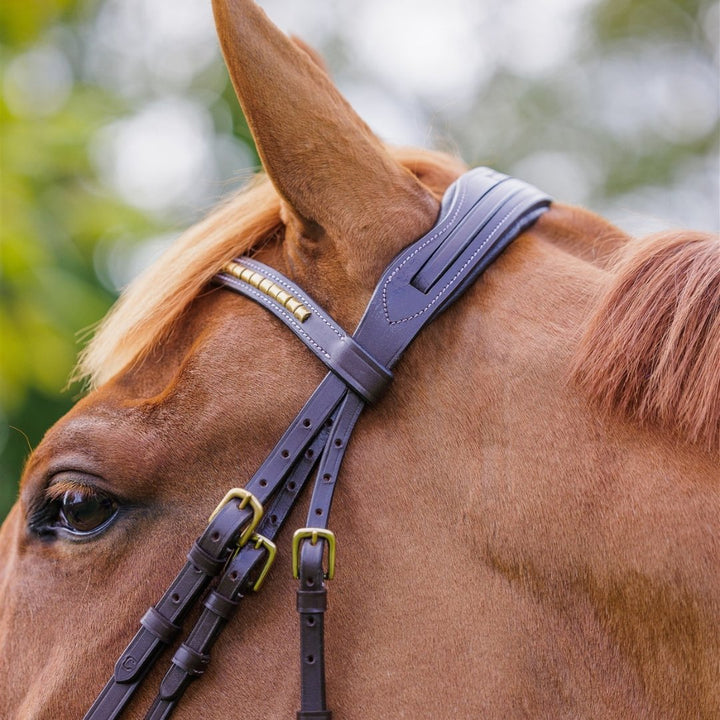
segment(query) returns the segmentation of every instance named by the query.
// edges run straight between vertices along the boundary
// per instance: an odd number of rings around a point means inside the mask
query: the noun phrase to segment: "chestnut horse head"
[[[327,620],[328,693],[338,717],[583,717],[708,718],[720,715],[720,250],[717,238],[695,233],[663,234],[636,243],[595,215],[555,204],[503,254],[461,300],[424,331],[398,364],[390,391],[361,417],[348,449],[332,515],[339,554]],[[323,365],[282,325],[256,304],[210,282],[225,262],[245,252],[291,277],[347,328],[356,325],[383,269],[396,253],[434,225],[442,192],[464,168],[440,153],[385,148],[351,109],[310,54],[281,34],[250,1],[217,2],[216,18],[228,68],[259,149],[266,174],[195,227],[133,285],[106,320],[80,364],[94,389],[46,434],[25,468],[19,497],[0,533],[0,717],[35,719],[81,718],[104,684],[144,611],[166,589],[224,492],[251,477],[326,372]],[[278,542],[278,560],[260,593],[247,598],[213,651],[213,662],[179,705],[176,717],[290,718],[298,700],[295,595],[289,557],[289,533],[304,522],[295,510]],[[141,718],[167,665],[167,653],[124,715]]]

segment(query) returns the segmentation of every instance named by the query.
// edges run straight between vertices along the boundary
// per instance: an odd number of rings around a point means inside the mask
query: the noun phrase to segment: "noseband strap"
[[[84,720],[105,720],[118,717],[165,646],[171,643],[179,626],[215,576],[220,575],[214,588],[206,596],[197,622],[175,654],[146,719],[168,718],[190,682],[205,673],[213,644],[245,595],[259,589],[276,553],[274,542],[304,486],[315,477],[306,526],[295,532],[292,545],[294,574],[299,580],[296,602],[300,617],[301,705],[297,720],[330,720],[325,698],[324,615],[327,605],[327,583],[335,573],[335,537],[328,525],[334,490],[349,439],[364,406],[379,399],[392,379],[391,369],[420,330],[460,296],[513,239],[546,211],[552,199],[531,186],[483,167],[464,174],[444,194],[439,220],[429,232],[398,255],[384,273],[354,334],[348,334],[294,282],[254,259],[243,257],[227,264],[214,280],[264,306],[284,323],[330,370],[247,485],[230,491],[187,556],[189,560],[158,603],[147,612],[135,637],[116,663],[114,674],[86,715]]]

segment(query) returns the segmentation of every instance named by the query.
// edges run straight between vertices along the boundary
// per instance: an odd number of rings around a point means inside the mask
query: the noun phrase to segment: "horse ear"
[[[321,54],[299,37],[292,34],[290,37],[297,47],[304,51],[316,65],[318,67],[324,72],[329,75],[329,70]]]
[[[318,258],[318,253],[334,252],[349,278],[371,286],[390,259],[403,247],[430,228],[438,212],[437,201],[410,172],[399,165],[342,96],[318,62],[275,27],[259,7],[249,0],[213,0],[216,24],[226,65],[267,173],[283,199],[289,241],[298,243],[298,250]]]

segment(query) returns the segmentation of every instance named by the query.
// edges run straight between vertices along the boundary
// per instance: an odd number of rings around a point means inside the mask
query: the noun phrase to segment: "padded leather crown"
[[[310,316],[303,323],[278,300],[226,271],[215,277],[217,281],[259,302],[281,319],[326,365],[367,401],[375,401],[392,377],[390,370],[402,352],[425,324],[445,309],[490,265],[512,240],[533,223],[549,206],[551,198],[531,185],[484,167],[467,172],[451,185],[444,195],[438,220],[431,230],[400,253],[389,265],[379,282],[355,334],[351,337],[299,287],[276,271],[250,258],[238,258],[237,262],[254,270],[281,286],[310,310]]]

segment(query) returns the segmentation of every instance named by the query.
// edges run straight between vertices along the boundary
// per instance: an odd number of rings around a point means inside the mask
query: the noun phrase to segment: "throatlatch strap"
[[[552,199],[531,186],[483,167],[464,174],[445,192],[438,221],[429,232],[400,253],[385,270],[354,335],[349,335],[298,286],[275,270],[245,256],[227,264],[214,280],[258,302],[283,321],[328,368],[329,372],[245,487],[231,491],[187,556],[189,561],[155,607],[144,616],[140,630],[116,664],[114,675],[86,715],[84,720],[105,720],[118,716],[164,647],[171,642],[186,614],[224,565],[217,586],[207,595],[198,621],[174,657],[146,719],[159,720],[169,717],[188,684],[208,667],[211,647],[246,592],[258,589],[275,555],[273,543],[299,494],[317,466],[307,525],[293,536],[293,567],[299,582],[297,597],[301,636],[301,705],[297,720],[330,720],[325,698],[324,615],[327,605],[327,581],[334,575],[335,537],[328,527],[334,489],[350,436],[364,405],[379,398],[392,378],[391,368],[422,328],[455,301],[504,248],[546,210]],[[269,501],[272,505],[263,516],[263,506]]]

